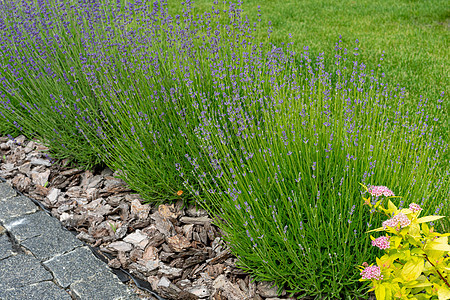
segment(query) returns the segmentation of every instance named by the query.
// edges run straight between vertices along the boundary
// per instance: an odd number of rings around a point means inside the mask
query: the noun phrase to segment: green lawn
[[[270,19],[274,29],[272,37],[275,44],[288,41],[288,35],[292,33],[292,40],[300,51],[305,46],[309,46],[312,54],[316,55],[320,52],[333,55],[334,46],[340,34],[345,44],[353,48],[353,42],[359,38],[360,60],[366,61],[369,67],[375,67],[381,54],[385,50],[384,70],[389,83],[396,84],[406,88],[409,101],[415,102],[421,94],[426,98],[437,100],[442,91],[449,91],[449,66],[450,6],[447,0],[416,1],[338,0],[245,0],[243,6],[244,12],[252,22],[257,20],[258,6],[261,5],[262,25],[265,29]],[[210,12],[213,0],[194,0],[195,13]],[[178,11],[181,5],[169,1],[169,11],[173,12]],[[227,7],[220,1],[218,7]],[[449,104],[446,108],[448,113]]]

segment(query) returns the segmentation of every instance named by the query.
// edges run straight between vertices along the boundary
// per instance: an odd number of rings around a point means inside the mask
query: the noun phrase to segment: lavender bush
[[[192,161],[207,160],[211,168],[205,169],[193,163],[200,189],[185,181],[185,186],[194,193],[203,195],[197,199],[216,216],[216,222],[226,234],[225,239],[238,257],[242,268],[251,273],[259,280],[275,281],[278,286],[303,296],[327,297],[334,299],[361,296],[364,288],[357,285],[359,277],[356,267],[374,254],[367,246],[368,240],[363,234],[378,220],[376,216],[365,216],[359,193],[359,183],[388,186],[409,200],[431,207],[426,213],[434,213],[435,209],[449,210],[448,202],[450,190],[448,160],[443,159],[448,153],[448,144],[441,138],[434,138],[433,133],[437,120],[427,113],[431,105],[439,106],[442,100],[431,103],[423,100],[413,109],[404,105],[403,90],[397,87],[391,90],[383,83],[381,74],[358,61],[357,44],[353,51],[343,48],[340,41],[336,45],[335,61],[324,62],[322,55],[314,59],[310,58],[306,47],[299,63],[290,61],[284,49],[274,47],[268,55],[272,69],[253,82],[255,86],[249,94],[246,85],[236,79],[237,87],[225,102],[227,114],[223,115],[212,112],[203,116],[202,122],[196,129],[198,141],[203,150],[201,156],[192,155]],[[328,63],[338,67],[333,74],[327,71]],[[266,79],[271,88],[265,88],[262,83]],[[449,223],[439,223],[441,227],[448,229]]]
[[[208,208],[226,234],[225,238],[245,269],[259,280],[272,280],[291,292],[312,296],[338,298],[364,294],[365,288],[359,284],[357,265],[374,258],[367,246],[368,240],[364,233],[377,217],[366,216],[360,202],[359,183],[388,186],[398,193],[429,208],[448,211],[449,179],[447,141],[437,136],[434,112],[439,111],[442,99],[434,101],[418,99],[416,107],[403,103],[403,89],[383,84],[381,66],[370,69],[359,60],[357,44],[353,52],[336,43],[335,61],[325,61],[323,54],[313,59],[306,48],[299,54],[292,42],[272,45],[270,27],[264,42],[254,38],[260,26],[243,15],[240,4],[215,7],[209,12],[194,16],[190,1],[186,1],[182,15],[169,15],[166,2],[130,1],[49,1],[4,1],[0,7],[0,98],[0,112],[7,124],[29,135],[36,134],[46,140],[57,157],[72,157],[87,166],[103,162],[120,172],[128,184],[148,200],[159,201],[178,198],[177,192],[184,186],[203,205]]]

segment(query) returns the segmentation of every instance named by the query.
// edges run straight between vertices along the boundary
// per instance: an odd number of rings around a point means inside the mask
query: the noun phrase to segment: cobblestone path
[[[37,299],[41,300],[90,299],[140,299],[112,273],[106,264],[94,256],[90,249],[81,242],[71,233],[62,227],[59,221],[41,210],[27,197],[19,196],[9,184],[0,182],[0,300],[25,300]]]

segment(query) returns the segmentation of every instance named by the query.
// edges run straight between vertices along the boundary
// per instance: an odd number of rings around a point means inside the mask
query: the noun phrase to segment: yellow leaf
[[[445,217],[446,216],[428,216],[424,217],[417,219],[417,223],[421,223],[434,221]]]
[[[359,184],[363,187],[364,187],[365,190],[368,191],[368,189],[364,184],[360,183]]]
[[[381,285],[379,285],[375,288],[375,292],[376,298],[378,300],[384,300],[385,298],[386,293],[385,288],[384,286],[380,284]]]
[[[400,211],[400,212],[404,214],[412,214],[413,213],[410,209],[406,208],[405,208]]]
[[[450,246],[448,243],[448,238],[446,235],[445,237],[441,237],[437,238],[426,245],[425,249],[428,250],[433,250],[449,252],[450,250]]]
[[[441,251],[450,252],[450,245],[446,244],[437,243],[433,242],[430,243],[426,245],[425,250],[434,250]]]
[[[427,248],[426,253],[427,255],[430,260],[433,261],[439,260],[440,258],[444,257],[445,251],[433,250],[428,250]]]
[[[448,244],[448,237],[446,236],[442,237],[440,237],[435,240],[434,241],[434,242],[444,244]]]
[[[404,256],[404,253],[397,253],[393,254],[389,256],[386,257],[389,257],[392,261],[396,261],[395,260]]]
[[[403,267],[401,272],[401,276],[406,280],[404,281],[409,281],[416,280],[421,274],[424,268],[424,260],[420,258],[411,257],[411,261],[407,262]]]
[[[382,267],[382,266],[385,256],[384,256],[380,258],[376,257],[376,262],[377,266]]]
[[[386,299],[390,299],[394,298],[392,296],[393,290],[391,284],[387,284],[389,285],[386,285],[385,290],[385,295]]]
[[[393,204],[391,200],[389,200],[388,203],[388,210],[392,212],[396,212],[397,211],[397,207]]]
[[[415,239],[419,239],[421,236],[420,232],[420,228],[418,224],[412,224],[411,226],[410,224],[409,232],[410,236],[411,236]]]
[[[450,290],[444,285],[438,288],[438,299],[441,300],[446,300],[450,299]]]
[[[407,284],[406,286],[409,288],[414,288],[423,287],[432,286],[433,284],[427,281],[428,282],[417,282],[413,284]]]
[[[426,253],[425,252],[422,248],[417,248],[419,247],[412,249],[411,252],[413,254],[422,256]]]
[[[384,230],[384,228],[382,227],[378,228],[372,230],[366,231],[366,233],[373,232],[385,231]]]
[[[398,236],[395,236],[391,237],[391,243],[393,244],[393,248],[397,249],[399,246],[402,240],[402,238]]]
[[[426,234],[424,235],[428,235],[429,231],[429,228],[427,224],[425,223],[423,223],[422,226],[422,231]]]

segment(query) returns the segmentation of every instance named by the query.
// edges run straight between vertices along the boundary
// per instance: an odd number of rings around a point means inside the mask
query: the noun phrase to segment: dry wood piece
[[[185,249],[189,248],[190,244],[189,240],[182,235],[176,235],[166,239],[167,242],[172,251],[176,252],[180,252],[184,250]]]
[[[29,190],[31,184],[31,180],[29,178],[22,174],[17,174],[12,181],[12,184],[21,192],[25,192],[23,191]]]
[[[212,265],[224,262],[226,260],[230,257],[232,256],[230,251],[228,250],[226,250],[222,252],[215,257],[209,260],[208,262],[211,266]]]
[[[60,172],[60,176],[71,176],[77,174],[84,172],[83,171],[76,168],[72,169],[68,169],[64,171]]]
[[[166,219],[175,219],[179,216],[180,212],[179,211],[177,212],[175,208],[174,204],[170,205],[163,205],[165,204],[158,206],[158,212]]]
[[[212,219],[211,219],[208,217],[202,216],[204,217],[190,217],[184,216],[180,218],[180,220],[182,223],[189,224],[203,225],[206,223],[211,223]]]
[[[114,268],[116,269],[121,267],[121,265],[120,261],[116,258],[114,259],[113,259],[108,262],[108,266],[112,267],[110,268]]]

